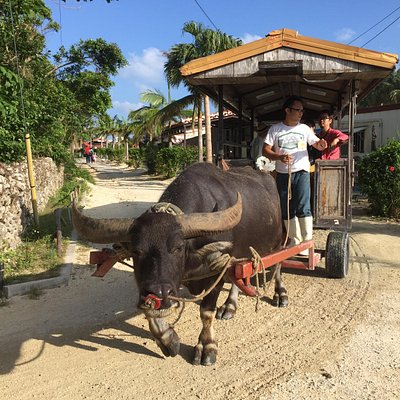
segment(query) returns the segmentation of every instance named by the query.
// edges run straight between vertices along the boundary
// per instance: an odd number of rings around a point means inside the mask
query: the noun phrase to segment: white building
[[[400,104],[392,104],[366,108],[358,108],[355,120],[355,125],[353,143],[354,156],[362,156],[388,143],[389,139],[400,138]],[[348,129],[348,116],[342,117],[341,130],[347,133]]]

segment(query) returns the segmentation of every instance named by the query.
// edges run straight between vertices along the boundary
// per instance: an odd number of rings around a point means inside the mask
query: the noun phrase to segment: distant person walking
[[[87,164],[91,164],[92,160],[92,153],[93,153],[91,149],[89,144],[86,144],[84,152],[84,154],[86,158],[86,162]]]

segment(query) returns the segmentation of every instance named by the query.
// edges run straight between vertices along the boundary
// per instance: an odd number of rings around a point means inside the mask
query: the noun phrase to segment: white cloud
[[[156,48],[148,48],[143,50],[141,56],[134,53],[129,54],[128,59],[129,65],[120,70],[119,77],[123,79],[133,80],[136,85],[153,85],[162,82],[164,79],[164,74],[163,70],[166,59],[162,51]]]
[[[112,107],[112,112],[114,112],[114,114],[121,114],[125,116],[126,118],[130,111],[136,110],[144,106],[144,104],[139,102],[140,103],[132,103],[127,101],[123,101],[123,102],[117,100],[113,100]]]
[[[135,110],[145,105],[139,101],[135,102],[120,100],[116,100],[116,97],[120,98],[138,99],[141,93],[149,89],[160,88],[167,84],[164,75],[164,65],[166,58],[161,50],[154,48],[148,48],[143,50],[140,55],[133,53],[129,54],[127,58],[129,65],[121,69],[116,80],[118,85],[113,91],[113,106],[110,112],[115,114],[122,115],[125,119],[131,110]],[[116,93],[118,89],[118,95]]]
[[[243,37],[240,39],[242,40],[244,44],[246,44],[253,41],[258,40],[262,38],[261,36],[255,35],[249,33],[245,33]]]
[[[335,37],[338,42],[347,42],[351,40],[354,36],[356,32],[349,28],[343,28],[338,31],[335,32]]]

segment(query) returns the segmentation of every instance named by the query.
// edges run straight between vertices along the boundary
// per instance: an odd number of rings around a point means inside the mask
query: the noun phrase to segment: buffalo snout
[[[176,295],[175,291],[173,287],[170,283],[152,283],[145,288],[142,293],[141,297],[141,301],[144,302],[150,298],[155,298],[159,300],[159,308],[164,309],[170,308],[174,302],[168,297],[171,296]]]

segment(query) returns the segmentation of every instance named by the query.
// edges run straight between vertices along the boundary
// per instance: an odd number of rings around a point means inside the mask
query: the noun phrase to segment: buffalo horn
[[[130,240],[129,231],[134,222],[134,219],[99,219],[88,217],[79,211],[74,202],[73,201],[72,210],[72,220],[74,227],[78,234],[80,236],[91,242],[103,244],[129,242]]]
[[[242,212],[242,199],[239,192],[237,195],[237,202],[231,207],[221,211],[206,213],[194,213],[185,215],[179,215],[176,217],[179,223],[181,224],[184,237],[189,238],[208,235],[212,233],[217,233],[230,230],[238,224],[241,218]]]

